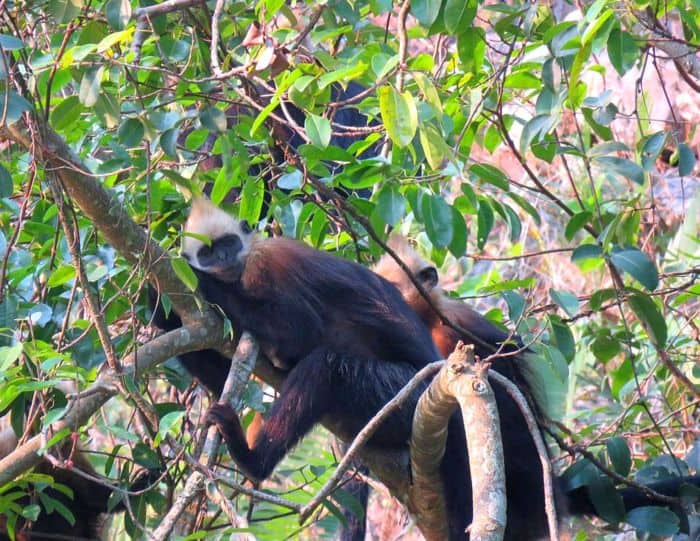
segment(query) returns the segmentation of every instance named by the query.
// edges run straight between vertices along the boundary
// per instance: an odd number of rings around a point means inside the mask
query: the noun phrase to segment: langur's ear
[[[425,288],[431,289],[437,286],[438,282],[438,274],[436,268],[432,266],[429,266],[422,269],[417,273],[416,277]]]

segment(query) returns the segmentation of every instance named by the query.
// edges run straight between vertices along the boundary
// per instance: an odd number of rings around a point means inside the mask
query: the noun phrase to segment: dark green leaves
[[[638,57],[639,53],[639,49],[633,37],[628,33],[619,29],[613,29],[610,34],[608,40],[608,56],[613,66],[620,75],[624,75],[634,64]]]
[[[627,513],[625,521],[637,529],[658,536],[669,537],[675,534],[679,529],[679,519],[677,515],[668,509],[657,507],[648,506],[634,509]]]
[[[687,144],[681,143],[678,147],[678,170],[680,176],[687,176],[691,174],[696,164],[696,159],[694,153]]]
[[[593,159],[604,169],[608,169],[625,177],[640,185],[644,185],[644,171],[641,166],[627,159],[614,156],[600,156]]]
[[[657,349],[664,349],[667,339],[667,328],[665,320],[658,307],[650,297],[641,293],[637,293],[630,296],[628,300],[630,306],[645,329],[648,335]]]
[[[448,246],[452,240],[453,232],[452,213],[451,208],[447,203],[443,197],[436,195],[425,195],[422,200],[421,208],[423,216],[423,220],[426,226],[426,231],[431,242],[435,247],[444,248]]]
[[[629,448],[624,438],[620,437],[616,437],[609,439],[606,445],[609,458],[616,472],[624,477],[628,476],[631,469],[632,462]]]
[[[427,27],[431,26],[437,18],[440,11],[441,4],[441,0],[412,0],[410,8],[412,13],[421,24]]]
[[[654,290],[658,285],[658,273],[655,265],[644,252],[642,252],[636,248],[614,248],[610,256],[612,263],[619,269],[627,273],[634,278],[648,290]]]

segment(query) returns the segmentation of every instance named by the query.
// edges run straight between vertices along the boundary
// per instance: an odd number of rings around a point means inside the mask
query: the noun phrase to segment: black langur
[[[204,200],[196,200],[186,224],[183,253],[198,274],[200,290],[208,301],[218,304],[235,327],[250,331],[259,341],[263,351],[275,365],[289,371],[278,399],[274,402],[254,445],[247,444],[237,415],[229,405],[219,404],[212,407],[208,417],[216,423],[234,460],[249,478],[259,481],[268,477],[281,458],[322,418],[329,419],[344,437],[353,437],[381,407],[396,394],[421,366],[440,358],[428,331],[415,312],[408,307],[395,287],[365,267],[312,248],[289,238],[259,239],[247,226]],[[446,492],[457,500],[449,504],[451,539],[464,539],[471,503],[467,496],[466,444],[459,418],[454,415],[454,437],[449,438],[444,463],[450,465],[444,483],[462,488]],[[371,440],[372,445],[398,449],[406,448],[410,437],[413,412],[421,389],[402,408],[391,416]],[[202,241],[202,236],[210,239],[209,245]]]
[[[398,288],[404,299],[426,324],[439,351],[445,358],[451,353],[459,340],[475,346],[475,353],[483,357],[491,355],[501,343],[505,352],[514,351],[521,345],[517,337],[513,338],[463,302],[446,296],[440,287],[437,269],[420,257],[404,237],[393,235],[389,238],[388,245],[402,261],[428,294],[432,304],[451,322],[468,333],[462,333],[443,322],[439,314],[421,294],[406,273],[390,255],[384,254],[374,266],[373,270]],[[536,538],[546,533],[546,517],[544,513],[543,478],[541,464],[524,418],[516,404],[498,384],[493,385],[499,413],[503,442],[506,473],[507,513],[507,526],[505,539],[516,539],[518,531],[529,532]],[[538,402],[538,394],[533,387],[524,358],[512,357],[496,357],[492,368],[515,383],[530,401],[536,415],[542,411],[542,404]],[[584,485],[565,493],[562,481],[556,478],[555,485],[560,511],[575,514],[598,514]],[[617,490],[626,510],[660,503],[636,488],[625,488]],[[686,483],[700,486],[700,476],[674,478],[654,483],[649,487],[664,495],[677,496],[681,485]]]

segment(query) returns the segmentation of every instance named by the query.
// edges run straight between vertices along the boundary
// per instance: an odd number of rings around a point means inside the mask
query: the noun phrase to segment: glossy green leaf
[[[108,22],[114,30],[123,30],[126,26],[131,18],[132,12],[131,4],[129,0],[108,0],[105,6],[105,14]]]
[[[49,0],[47,7],[49,12],[57,23],[67,23],[77,17],[83,7],[84,4],[82,0]]]
[[[396,186],[388,184],[382,188],[377,197],[377,203],[375,211],[384,224],[391,226],[395,226],[404,216],[406,211],[406,200]]]
[[[628,32],[617,29],[613,29],[608,38],[607,49],[609,58],[611,63],[617,72],[622,76],[632,67],[638,58],[639,52],[639,48],[634,38]]]
[[[606,445],[609,458],[614,470],[620,475],[627,477],[631,470],[632,462],[630,450],[625,439],[621,437],[613,437],[607,441]]]
[[[172,268],[176,274],[189,290],[194,291],[197,289],[198,281],[197,277],[187,261],[181,257],[174,257],[170,259]]]
[[[452,214],[453,233],[451,242],[448,247],[449,251],[457,258],[461,257],[466,254],[467,242],[467,237],[468,233],[464,217],[454,206],[451,206]]]
[[[658,272],[655,265],[645,253],[635,248],[616,248],[612,252],[610,257],[613,264],[619,269],[627,273],[634,278],[647,289],[651,291],[655,289],[658,285]]]
[[[313,145],[322,148],[326,148],[330,142],[331,136],[331,123],[327,118],[310,113],[306,116],[305,127],[307,134]]]
[[[625,518],[626,522],[638,530],[659,536],[670,537],[679,531],[679,518],[673,511],[661,507],[647,506],[634,509],[628,512]]]
[[[569,317],[574,317],[578,312],[580,308],[580,304],[577,296],[567,291],[552,289],[549,290],[549,294],[553,301],[566,312]]]
[[[449,33],[454,34],[464,31],[471,26],[476,13],[476,9],[477,3],[473,0],[446,0],[444,10],[444,21],[445,27]]]
[[[656,348],[661,349],[665,349],[668,334],[666,322],[663,315],[654,301],[648,296],[639,293],[631,295],[628,299],[629,304],[633,311],[644,327],[646,331]]]
[[[611,170],[627,178],[640,185],[644,185],[644,171],[640,165],[627,159],[613,156],[604,156],[595,158],[595,160],[604,170],[607,169]]]
[[[32,111],[32,105],[23,97],[11,90],[7,99],[4,91],[0,91],[0,111],[2,114],[7,125],[11,125],[18,121],[24,112]],[[7,101],[7,110],[2,110],[5,105],[5,101]]]
[[[457,38],[457,49],[459,58],[466,73],[478,73],[482,70],[486,51],[486,42],[484,30],[478,27],[468,27],[465,31],[460,33]]]
[[[493,209],[486,199],[482,198],[479,198],[479,205],[477,217],[477,246],[481,251],[484,247],[495,222]]]
[[[452,243],[454,228],[451,208],[442,196],[434,195],[424,196],[421,203],[423,219],[429,239],[433,245],[439,248],[445,248]]]
[[[390,86],[385,86],[378,89],[380,109],[385,126],[391,140],[399,147],[404,147],[410,144],[414,137],[416,132],[418,121],[417,109],[412,95],[408,92],[400,93]]]
[[[696,158],[694,153],[686,143],[682,143],[678,145],[678,171],[680,176],[688,176],[692,173],[696,163]]]
[[[145,131],[144,127],[141,121],[136,118],[126,118],[119,127],[118,132],[119,141],[127,147],[135,147],[143,143]]]
[[[441,0],[412,0],[410,6],[411,12],[423,26],[430,26],[436,19],[440,11],[441,4]]]
[[[483,163],[477,163],[469,167],[469,172],[477,176],[481,180],[491,184],[507,192],[510,188],[509,180],[506,175],[499,169],[489,164]]]
[[[241,199],[238,217],[243,220],[247,220],[249,224],[255,224],[259,221],[264,199],[265,191],[265,187],[263,179],[259,178],[250,178],[245,181],[241,194]]]
[[[80,102],[86,107],[91,107],[96,104],[99,96],[102,78],[104,70],[104,66],[98,66],[100,67],[88,69],[84,74],[80,84],[79,95]]]
[[[62,265],[53,271],[47,282],[47,287],[55,287],[66,283],[74,279],[76,275],[76,270],[74,266],[70,265]]]
[[[551,336],[551,340],[567,361],[570,362],[574,359],[576,351],[576,346],[572,331],[566,323],[556,315],[552,314],[549,318],[550,327],[552,332]]]
[[[593,216],[593,214],[589,211],[583,211],[572,216],[566,226],[565,231],[565,238],[570,241],[571,241],[576,233],[586,225],[589,224]]]
[[[428,164],[432,170],[437,170],[441,169],[447,157],[448,148],[442,136],[435,126],[431,124],[423,124],[419,129],[419,139]]]

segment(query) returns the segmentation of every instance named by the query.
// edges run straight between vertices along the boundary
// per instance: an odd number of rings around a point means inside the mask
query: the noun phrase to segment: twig
[[[232,360],[230,369],[220,397],[221,401],[240,401],[246,382],[249,378],[258,355],[258,345],[249,333],[244,332],[241,337]],[[183,489],[170,509],[152,535],[153,541],[163,541],[169,538],[172,530],[184,510],[189,504],[204,488],[204,483],[207,477],[203,471],[198,470],[193,472],[187,480]],[[216,456],[220,443],[220,436],[215,426],[209,426],[206,438],[198,463],[209,470],[216,460]],[[234,519],[232,525],[236,526],[235,522],[239,522],[234,510],[227,505],[223,505],[222,510],[227,516],[231,515]],[[227,499],[218,494],[217,499],[222,503]]]

